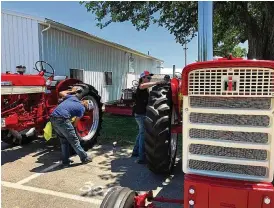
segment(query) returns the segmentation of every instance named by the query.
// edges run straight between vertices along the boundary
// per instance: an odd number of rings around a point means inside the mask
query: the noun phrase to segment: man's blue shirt
[[[85,110],[85,108],[82,104],[78,98],[72,95],[67,95],[65,98],[65,100],[57,106],[54,110],[51,115],[54,117],[61,117],[65,118],[70,119],[76,116],[77,117],[81,118],[84,114]]]

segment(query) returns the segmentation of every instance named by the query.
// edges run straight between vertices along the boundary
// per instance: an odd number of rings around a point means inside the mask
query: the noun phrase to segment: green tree
[[[225,2],[214,2],[213,9],[214,14],[213,29],[214,38],[213,39],[214,50],[219,51],[223,54],[233,51],[238,44],[247,41],[249,46],[247,57],[250,58],[274,60],[274,2],[251,2],[243,1],[241,2],[231,1]],[[114,22],[122,22],[129,21],[135,26],[137,30],[147,29],[152,24],[157,24],[168,29],[175,37],[176,41],[183,45],[197,35],[198,25],[198,2],[186,1],[171,2],[165,1],[144,1],[140,2],[132,1],[102,1],[92,2],[79,2],[86,7],[88,12],[93,12],[96,16],[97,26],[103,28]]]
[[[246,57],[247,56],[247,52],[246,48],[242,48],[238,46],[237,46],[233,49],[232,54],[234,57]]]
[[[243,48],[239,46],[235,46],[233,49],[231,46],[227,45],[221,45],[216,48],[215,48],[214,52],[214,56],[220,56],[225,57],[229,54],[232,54],[234,58],[235,57],[241,57],[243,58],[247,56],[247,52],[246,48]]]

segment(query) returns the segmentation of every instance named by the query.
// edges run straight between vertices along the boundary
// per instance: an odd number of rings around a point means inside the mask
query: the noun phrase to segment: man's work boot
[[[82,164],[86,164],[92,162],[92,157],[88,156],[85,160],[82,161]]]
[[[67,168],[68,167],[73,163],[74,163],[74,161],[70,159],[69,158],[68,163],[62,163],[63,168]]]

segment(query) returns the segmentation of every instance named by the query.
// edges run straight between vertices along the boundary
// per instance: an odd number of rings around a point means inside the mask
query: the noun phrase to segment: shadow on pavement
[[[157,175],[151,172],[146,166],[135,163],[136,158],[131,158],[130,155],[131,151],[125,148],[118,148],[116,153],[113,154],[111,146],[106,146],[96,145],[91,149],[91,153],[95,159],[94,162],[90,163],[85,167],[90,167],[85,173],[89,172],[95,174],[104,183],[103,188],[105,191],[109,188],[116,186],[128,187],[135,191],[142,192],[152,190],[156,191],[158,196],[163,196],[168,198],[183,199],[183,180],[184,176],[181,165],[181,160],[178,160],[172,176]],[[52,165],[60,160],[60,149],[49,144],[42,140],[37,140],[32,143],[23,147],[13,148],[8,148],[1,151],[2,157],[1,165],[17,160],[28,155],[36,158],[35,164],[36,162],[42,165],[31,170],[31,172],[40,172],[44,169]],[[93,190],[92,194],[88,193],[84,193],[83,196],[102,196],[103,190]],[[183,207],[180,206],[169,204],[156,204],[161,207]],[[48,171],[49,172],[57,171],[62,168],[60,166]],[[99,172],[93,173],[92,170],[95,165]],[[83,164],[77,162],[71,166],[74,167],[81,165]],[[95,176],[91,174],[91,180]],[[101,187],[97,188],[98,189],[102,189]]]
[[[182,162],[180,158],[177,159],[176,166],[172,175],[157,175],[151,172],[146,166],[135,163],[136,158],[131,158],[128,149],[122,149],[118,150],[114,156],[110,148],[108,149],[102,149],[94,150],[94,156],[102,156],[106,159],[104,159],[98,163],[99,166],[102,171],[108,171],[107,173],[103,173],[99,175],[100,179],[107,181],[111,181],[106,184],[106,188],[110,188],[116,186],[128,187],[135,191],[142,192],[152,190],[157,190],[158,193],[157,196],[161,196],[169,198],[179,199],[183,199],[183,191],[184,175],[182,171]],[[155,203],[161,207],[182,207],[182,205],[171,204],[167,204]]]
[[[40,172],[44,169],[51,165],[60,160],[60,150],[56,147],[47,143],[43,139],[39,139],[33,141],[29,144],[21,146],[16,146],[6,145],[6,144],[2,142],[1,145],[1,166],[5,165],[5,164],[14,162],[24,157],[29,156],[34,158],[38,158],[37,159],[35,163],[43,164],[42,165],[30,171],[33,172]]]

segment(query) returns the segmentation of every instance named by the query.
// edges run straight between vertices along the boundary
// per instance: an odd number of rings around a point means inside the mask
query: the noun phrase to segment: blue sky
[[[148,50],[151,55],[165,61],[164,67],[171,68],[174,63],[177,68],[183,68],[185,64],[184,59],[184,51],[182,46],[175,42],[173,35],[169,33],[167,29],[159,27],[156,25],[152,25],[145,31],[137,31],[133,25],[129,22],[121,23],[111,23],[108,27],[101,29],[96,26],[95,16],[91,13],[87,12],[84,6],[75,1],[65,2],[56,2],[52,1],[44,2],[36,2],[32,1],[26,2],[17,2],[13,1],[5,2],[1,2],[2,9],[6,9],[40,17],[48,18],[67,25],[119,44],[123,45],[147,54]],[[198,59],[197,47],[198,43],[198,40],[196,36],[187,46],[187,64],[191,63]]]

